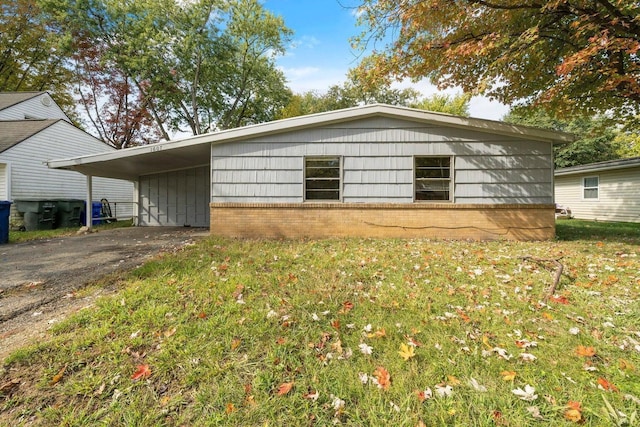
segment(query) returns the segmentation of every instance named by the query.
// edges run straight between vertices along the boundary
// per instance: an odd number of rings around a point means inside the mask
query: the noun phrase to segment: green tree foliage
[[[280,110],[279,118],[284,118],[354,107],[361,105],[377,103],[406,106],[416,103],[419,93],[413,89],[395,89],[386,84],[373,85],[365,85],[354,70],[350,70],[347,75],[347,80],[341,85],[333,85],[323,94],[313,91],[293,95],[288,104]]]
[[[368,31],[357,41],[366,46],[385,44],[381,50],[375,51],[360,69],[360,75],[374,84],[393,78],[428,78],[440,87],[460,87],[466,92],[483,94],[507,104],[542,105],[556,111],[593,114],[614,111],[620,116],[628,117],[639,113],[640,105],[640,3],[635,0],[551,0],[547,1],[527,0],[360,0],[361,23]]]
[[[62,34],[61,28],[45,17],[35,0],[12,0],[0,2],[0,91],[49,91],[56,101],[70,117],[74,118],[73,101],[70,90],[71,89],[72,73],[65,63],[70,51],[70,39]]]
[[[460,94],[452,96],[445,94],[437,94],[437,93],[429,97],[423,99],[415,104],[411,105],[412,107],[430,111],[450,114],[458,116],[469,117],[469,103],[471,98],[471,94]]]
[[[187,132],[196,135],[204,132],[272,120],[280,109],[287,104],[291,95],[282,72],[275,66],[275,58],[284,52],[284,47],[291,36],[282,19],[266,11],[258,0],[17,0],[16,4],[2,5],[0,79],[5,80],[4,90],[40,89],[35,83],[18,85],[32,74],[49,82],[61,81],[65,84],[50,90],[71,100],[73,92],[79,97],[93,132],[117,148],[169,138],[171,131]],[[59,73],[61,78],[45,73],[50,69]]]
[[[578,139],[572,143],[555,146],[554,155],[555,167],[560,168],[616,159],[621,157],[618,151],[618,145],[615,140],[618,133],[616,126],[612,124],[611,120],[601,116],[594,118],[578,117],[568,120],[555,118],[542,109],[520,108],[512,111],[503,118],[504,121],[517,124],[568,132],[576,135]]]

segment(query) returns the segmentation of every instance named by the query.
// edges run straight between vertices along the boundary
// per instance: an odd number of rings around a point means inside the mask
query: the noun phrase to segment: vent
[[[52,105],[52,100],[50,96],[48,95],[43,95],[41,98],[41,102],[44,106],[48,107]]]

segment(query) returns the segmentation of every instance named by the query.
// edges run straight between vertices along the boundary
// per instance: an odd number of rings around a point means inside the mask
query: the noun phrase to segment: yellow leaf
[[[512,381],[514,380],[516,376],[516,372],[514,371],[502,371],[501,374],[503,380],[506,381]]]
[[[579,422],[582,418],[581,412],[579,410],[573,409],[567,409],[564,414],[564,418],[570,421],[575,422]]]
[[[456,386],[461,384],[460,380],[458,380],[455,376],[451,375],[447,375],[448,382],[447,383],[452,386]]]
[[[414,347],[403,343],[403,344],[400,345],[400,349],[398,352],[401,357],[406,361],[407,361],[415,356],[415,352]]]
[[[372,333],[367,334],[368,338],[381,338],[386,336],[386,332],[384,328],[381,329]]]
[[[67,366],[66,364],[52,379],[49,384],[52,385],[54,385],[61,381],[65,373]]]
[[[234,338],[231,343],[231,350],[235,350],[240,346],[241,342],[242,341],[238,338]]]
[[[619,359],[619,365],[620,369],[634,372],[635,370],[635,366],[630,362],[624,359]]]
[[[226,414],[230,414],[236,410],[235,407],[236,406],[232,403],[227,403],[226,408],[225,410]]]

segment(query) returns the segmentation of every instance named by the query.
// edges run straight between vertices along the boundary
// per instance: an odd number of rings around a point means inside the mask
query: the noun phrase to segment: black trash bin
[[[54,225],[57,208],[56,202],[52,200],[15,200],[17,212],[24,213],[24,219],[25,229],[29,231],[53,229]]]
[[[57,208],[56,217],[56,227],[63,228],[80,227],[83,219],[82,216],[84,209],[85,200],[75,199],[61,199],[56,201]]]
[[[11,201],[0,201],[0,244],[4,244],[8,243],[9,237],[9,222]]]

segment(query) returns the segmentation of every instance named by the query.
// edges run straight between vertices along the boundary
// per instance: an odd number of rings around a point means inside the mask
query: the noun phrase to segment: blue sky
[[[360,33],[360,29],[356,26],[355,7],[359,4],[359,0],[263,0],[264,7],[273,13],[282,16],[287,26],[294,31],[292,46],[287,49],[287,53],[284,57],[278,58],[277,62],[287,77],[290,88],[295,92],[313,91],[325,92],[329,86],[339,84],[345,81],[347,71],[357,65],[359,61],[358,52],[351,49],[350,38]],[[506,106],[478,96],[470,101],[470,116],[488,119],[498,120],[509,111]],[[427,97],[436,92],[436,88],[424,81],[417,84],[399,83],[397,87],[413,87]],[[447,91],[452,94],[457,91]]]

